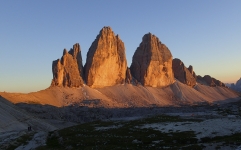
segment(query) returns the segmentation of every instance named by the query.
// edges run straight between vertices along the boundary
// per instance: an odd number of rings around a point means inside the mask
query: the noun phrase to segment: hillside
[[[205,85],[198,84],[194,86],[194,88],[188,86],[178,81],[176,81],[169,86],[161,88],[149,87],[145,87],[141,85],[123,84],[101,88],[92,88],[85,86],[77,88],[59,87],[51,87],[44,90],[39,91],[26,94],[18,93],[12,93],[0,92],[1,96],[13,103],[22,103],[35,104],[50,105],[58,107],[73,105],[85,106],[94,107],[105,107],[109,108],[118,107],[139,107],[162,106],[170,106],[193,105],[205,102],[207,103],[224,102],[228,102],[239,99],[238,95],[229,89],[224,87],[212,87]]]

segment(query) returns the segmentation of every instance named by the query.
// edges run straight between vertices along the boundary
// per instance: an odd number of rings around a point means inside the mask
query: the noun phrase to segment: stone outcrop
[[[96,88],[108,86],[112,86],[118,84],[124,83],[126,78],[127,61],[126,60],[125,49],[124,44],[121,40],[119,36],[114,34],[114,33],[110,27],[104,27],[94,41],[89,49],[85,66],[85,77],[87,85],[91,87]]]
[[[170,51],[165,45],[160,42],[158,38],[150,33],[143,35],[142,41],[139,46],[136,50],[132,59],[132,63],[130,68],[132,76],[139,82],[143,85],[145,86],[158,87],[162,87],[167,86],[173,83],[174,82],[174,78],[172,68],[172,55]]]
[[[132,80],[132,77],[131,72],[129,68],[127,68],[126,73],[126,80],[125,78],[126,83],[130,84]]]
[[[140,44],[133,56],[130,68],[127,67],[127,63],[124,44],[118,35],[115,35],[110,27],[103,27],[90,47],[87,55],[85,67],[83,67],[80,46],[77,42],[68,52],[65,48],[62,57],[52,62],[52,66],[53,78],[50,86],[79,87],[83,85],[85,80],[87,85],[93,88],[98,88],[126,83],[140,86],[139,85],[155,87],[165,87],[175,82],[174,77],[181,82],[192,87],[198,83],[210,86],[217,86],[226,87],[224,83],[208,75],[201,77],[196,75],[191,64],[187,69],[181,60],[177,59],[172,59],[172,55],[169,49],[163,44],[160,41],[156,36],[150,33],[144,35]],[[236,82],[241,88],[241,78],[240,83]]]
[[[57,60],[53,61],[52,66],[53,77],[52,81],[51,86],[55,86],[74,87],[78,87],[83,85],[83,78],[82,80],[83,70],[82,59],[80,47],[78,43],[77,42],[69,52],[65,49],[64,50],[62,58]]]
[[[78,68],[79,71],[82,79],[83,75],[83,69],[82,58],[80,46],[78,43],[72,46],[74,47],[70,49],[69,54],[71,54],[76,61],[77,61],[78,67]]]
[[[205,75],[203,78],[208,85],[211,86],[216,86],[216,85],[213,79],[210,75]]]
[[[191,65],[190,64],[188,68],[187,68],[194,78],[196,79],[197,77],[193,69],[193,66]]]
[[[180,59],[175,58],[174,60],[173,58],[172,64],[172,68],[174,73],[174,77],[181,82],[189,86],[194,87],[192,86],[196,85],[196,80],[195,76],[196,76],[193,70],[193,67],[191,66],[190,65],[188,69],[187,69],[184,64]]]
[[[197,77],[197,82],[201,84],[207,85],[213,87],[219,86],[222,87],[226,87],[226,85],[222,82],[221,81],[214,78],[209,75],[205,75],[204,77],[198,76]]]
[[[197,83],[199,83],[203,85],[208,85],[205,80],[204,80],[202,76],[198,75],[196,79]]]

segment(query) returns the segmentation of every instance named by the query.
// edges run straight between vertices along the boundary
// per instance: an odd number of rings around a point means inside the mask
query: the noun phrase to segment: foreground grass
[[[155,117],[125,122],[117,122],[111,121],[107,122],[99,121],[83,124],[58,131],[50,132],[47,141],[46,146],[37,148],[40,149],[156,149],[156,148],[160,149],[165,148],[178,149],[181,147],[184,149],[190,149],[188,148],[197,149],[202,149],[203,146],[197,145],[197,140],[193,131],[179,132],[173,132],[165,133],[149,128],[140,129],[142,128],[137,127],[148,123],[169,122],[174,122],[187,121],[178,117],[166,116],[155,116]],[[194,121],[201,121],[199,120],[191,120]],[[100,130],[97,129],[100,128]]]
[[[3,147],[0,148],[1,150],[2,148],[8,150],[13,150],[18,147],[22,145],[26,145],[33,137],[35,133],[36,132],[30,132],[32,133],[28,133],[21,136],[16,139],[7,145]]]
[[[241,133],[233,133],[235,134],[224,136],[217,136],[212,138],[208,137],[201,138],[201,141],[204,143],[223,143],[225,145],[241,145]]]
[[[215,143],[218,149],[224,145],[227,146],[237,146],[241,145],[241,133],[236,133],[232,135],[226,136],[219,136],[211,138],[207,137],[198,140],[194,131],[176,132],[171,131],[167,133],[162,132],[151,128],[139,128],[145,124],[157,123],[182,122],[199,122],[203,120],[191,119],[183,119],[179,117],[175,116],[169,116],[161,115],[159,116],[151,117],[143,119],[135,120],[126,122],[122,121],[97,121],[83,124],[72,127],[66,128],[58,131],[54,131],[49,133],[47,141],[46,146],[41,147],[37,148],[38,150],[51,149],[93,149],[159,149],[193,149],[197,150],[202,149],[211,144]]]

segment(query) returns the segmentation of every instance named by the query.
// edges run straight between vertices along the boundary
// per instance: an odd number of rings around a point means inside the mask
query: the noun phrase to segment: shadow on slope
[[[31,104],[20,103],[15,105],[25,110],[32,115],[36,117],[44,120],[49,123],[53,124],[57,121],[68,122],[84,123],[89,122],[100,120],[133,120],[145,117],[161,114],[184,114],[191,115],[195,113],[204,113],[208,111],[212,111],[218,107],[219,107],[219,104],[210,105],[209,103],[204,103],[197,105],[186,105],[175,107],[176,106],[160,107],[154,107],[156,106],[148,107],[140,107],[118,108],[93,107],[91,107],[74,105],[72,106],[57,107],[49,105]],[[241,101],[236,102],[223,105],[221,106],[225,106],[234,105],[236,106],[241,105]]]
[[[13,131],[26,130],[29,125],[30,127],[30,125],[35,127],[35,130],[39,130],[48,131],[58,129],[53,126],[33,116],[24,110],[18,107],[11,103],[7,100],[0,96],[0,121],[1,119],[0,126],[0,133],[6,132],[9,131]]]

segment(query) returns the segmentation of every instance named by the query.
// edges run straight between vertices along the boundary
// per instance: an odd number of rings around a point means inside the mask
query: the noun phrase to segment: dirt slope
[[[85,86],[78,88],[69,88],[53,87],[43,90],[26,94],[18,93],[10,93],[0,92],[1,96],[13,103],[21,103],[40,104],[44,105],[46,104],[55,106],[59,107],[63,106],[67,106],[75,104],[83,106],[88,106],[92,107],[96,106],[111,107],[146,107],[155,105],[159,106],[178,105],[195,104],[205,102],[211,103],[224,101],[228,102],[231,100],[235,100],[240,99],[238,95],[229,89],[224,87],[211,87],[204,85],[198,84],[193,88],[185,85],[178,81],[169,86],[162,88],[146,87],[139,85],[136,86],[131,84],[121,84],[113,86],[95,89]]]

